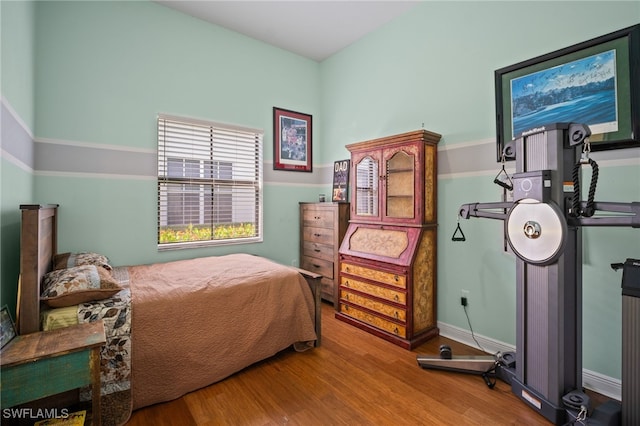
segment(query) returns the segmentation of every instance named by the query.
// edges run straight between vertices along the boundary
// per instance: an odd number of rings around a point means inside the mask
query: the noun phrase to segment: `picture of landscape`
[[[524,131],[547,124],[561,122],[576,122],[588,124],[593,134],[618,131],[616,64],[615,49],[598,54],[516,78],[511,81],[512,136],[516,137]]]

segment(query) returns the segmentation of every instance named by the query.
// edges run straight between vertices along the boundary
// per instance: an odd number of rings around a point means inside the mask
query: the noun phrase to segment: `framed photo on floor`
[[[4,346],[16,336],[16,331],[15,326],[9,312],[7,304],[0,309],[0,348],[4,347]]]
[[[273,108],[274,144],[274,170],[282,170],[306,172],[312,172],[312,116],[307,114],[275,107]]]

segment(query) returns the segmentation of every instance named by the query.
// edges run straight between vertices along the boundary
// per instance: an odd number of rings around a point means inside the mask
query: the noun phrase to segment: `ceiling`
[[[339,1],[323,0],[285,1],[247,1],[243,0],[211,1],[156,0],[157,3],[289,51],[319,62],[325,59],[407,11],[419,3],[418,0],[395,0],[377,1],[363,0]]]

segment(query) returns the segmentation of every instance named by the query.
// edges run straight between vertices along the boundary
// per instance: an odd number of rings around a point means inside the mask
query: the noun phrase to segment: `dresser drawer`
[[[301,268],[313,272],[321,274],[325,277],[330,279],[334,279],[334,273],[333,262],[327,261],[322,259],[306,256],[302,256],[301,263]]]
[[[317,243],[332,245],[333,244],[334,234],[333,230],[329,228],[324,228],[314,227],[308,226],[303,228],[302,233],[302,237],[304,241],[316,242]]]
[[[406,305],[406,293],[383,287],[377,285],[371,284],[356,280],[352,278],[342,276],[340,283],[343,287],[356,290],[373,296],[404,305]]]
[[[302,255],[305,256],[317,258],[322,259],[333,262],[334,258],[334,249],[333,245],[323,244],[317,243],[310,241],[303,241],[303,251]]]
[[[345,290],[341,288],[340,291],[340,299],[363,307],[399,321],[406,322],[406,310],[392,306],[370,298]]]
[[[333,228],[334,224],[334,212],[331,210],[319,209],[311,207],[303,207],[302,214],[303,226],[308,226],[324,228]]]
[[[340,266],[342,272],[364,278],[390,285],[401,288],[406,289],[407,282],[405,275],[386,272],[344,262]]]
[[[383,319],[374,315],[340,302],[340,312],[354,318],[364,322],[391,334],[404,338],[406,337],[406,327]]]

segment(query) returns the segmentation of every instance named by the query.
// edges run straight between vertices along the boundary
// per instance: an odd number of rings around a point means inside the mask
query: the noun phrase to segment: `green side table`
[[[106,343],[103,321],[76,325],[46,332],[37,332],[16,337],[4,347],[0,353],[0,391],[1,407],[6,408],[89,385],[92,387],[92,416],[94,425],[100,425],[100,349]]]

